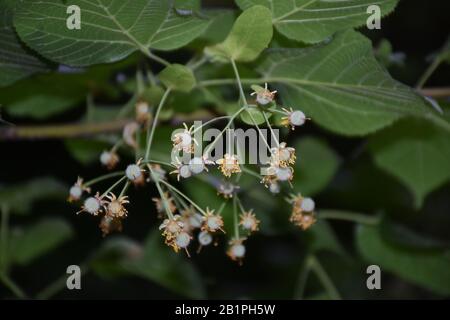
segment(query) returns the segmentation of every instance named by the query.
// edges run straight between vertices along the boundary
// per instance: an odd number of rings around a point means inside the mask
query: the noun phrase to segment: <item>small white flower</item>
[[[139,179],[142,175],[142,171],[140,167],[136,164],[130,164],[126,169],[126,175],[129,180],[134,181]]]
[[[192,126],[190,130],[184,122],[184,127],[185,127],[184,131],[180,132],[174,134],[171,140],[172,140],[174,149],[179,151],[183,151],[187,153],[192,153],[194,148],[194,143],[196,143],[195,139],[192,136],[192,132],[193,128]]]
[[[102,204],[100,200],[96,197],[90,197],[86,199],[83,206],[83,211],[85,211],[93,215],[97,215],[100,210],[102,206]]]
[[[175,242],[177,246],[184,249],[187,248],[191,240],[191,236],[187,233],[185,232],[181,232],[176,236],[176,240]]]
[[[143,101],[139,101],[136,105],[136,112],[138,115],[141,114],[147,114],[149,111],[149,106],[147,102]]]
[[[280,123],[284,126],[289,127],[289,125],[293,131],[296,127],[301,126],[307,121],[305,120],[309,120],[302,111],[298,110],[294,111],[291,107],[288,111],[288,109],[283,108],[283,110],[286,114],[287,116],[282,118]]]
[[[212,243],[213,239],[212,235],[209,232],[205,231],[201,231],[198,235],[198,239],[199,243],[203,246],[206,246]]]
[[[238,173],[241,172],[240,165],[239,166],[238,156],[233,154],[227,154],[229,153],[225,154],[223,158],[216,160],[217,165],[218,164],[221,171],[224,176],[229,177],[234,173]]]
[[[288,147],[286,143],[282,142],[283,143],[280,143],[278,147],[274,148],[271,149],[271,164],[274,166],[286,167],[289,165],[295,164],[296,157],[295,153],[295,149],[291,147]]]
[[[290,114],[289,117],[290,123],[295,126],[301,126],[305,123],[306,119],[306,118],[305,114],[301,111],[297,110]]]
[[[207,219],[207,225],[210,230],[216,230],[220,228],[221,226],[221,222],[220,218],[214,216]]]
[[[245,255],[246,251],[246,249],[244,245],[243,244],[243,240],[244,242],[245,238],[240,238],[238,239],[234,239],[230,241],[230,245],[227,251],[227,254],[232,260],[237,261],[242,264],[242,261]]]
[[[103,151],[101,154],[100,159],[101,163],[106,166],[109,162],[111,158],[111,153],[107,151]]]
[[[254,91],[251,95],[256,95],[256,100],[258,104],[264,106],[270,103],[274,100],[276,92],[278,91],[272,91],[268,90],[268,85],[269,84],[265,83],[265,87],[263,88],[259,86],[255,85],[251,86]]]
[[[252,209],[250,210],[242,213],[240,216],[241,219],[239,223],[242,227],[244,229],[251,232],[257,231],[259,226],[260,222],[256,217]]]
[[[315,202],[310,198],[304,198],[301,204],[301,209],[307,212],[311,212],[314,211],[315,207]]]
[[[179,175],[183,178],[189,178],[192,174],[191,170],[189,165],[181,165],[179,169]]]
[[[224,224],[222,217],[218,214],[214,214],[214,210],[209,210],[207,207],[206,212],[206,216],[203,217],[203,220],[202,231],[215,232],[219,230],[223,231],[222,228]]]
[[[179,181],[181,176],[181,178],[188,178],[192,176],[192,173],[189,165],[187,164],[182,164],[178,158],[176,158],[175,161],[172,162],[172,165],[176,167],[176,170],[170,172],[170,174],[176,174],[177,176],[177,180]]]
[[[280,167],[278,168],[276,168],[276,176],[278,180],[283,181],[288,181],[292,180],[293,176],[293,172],[291,168],[289,167],[284,168]]]
[[[164,230],[166,233],[171,235],[179,233],[184,226],[184,224],[181,220],[181,216],[180,215],[176,215],[171,219],[165,219],[161,225],[159,226],[159,230]]]
[[[78,177],[76,183],[70,188],[69,193],[68,201],[71,202],[80,200],[81,197],[84,191],[85,192],[90,193],[91,191],[91,189],[90,188],[85,186],[81,177]]]
[[[79,199],[81,196],[83,191],[81,187],[77,185],[75,185],[71,187],[69,193],[71,198],[75,200],[75,199]]]
[[[225,199],[227,199],[232,198],[239,188],[240,187],[229,182],[222,182],[218,187],[218,194],[222,195]]]
[[[192,142],[192,138],[190,133],[186,132],[182,132],[184,133],[180,133],[179,137],[180,139],[180,146],[184,148],[184,147],[188,147],[190,146]]]
[[[280,187],[278,183],[274,182],[269,185],[269,191],[272,193],[276,194],[280,192]]]
[[[136,133],[139,128],[139,124],[135,122],[131,122],[124,127],[122,136],[125,143],[131,147],[136,149],[137,148]]]
[[[194,174],[198,174],[205,170],[205,164],[204,160],[200,157],[194,157],[189,161],[189,165],[190,171]]]
[[[189,223],[192,228],[200,228],[202,224],[203,218],[203,216],[198,213],[195,213],[189,217]]]
[[[237,258],[243,258],[245,255],[246,249],[244,245],[242,244],[235,244],[230,248],[231,252],[231,254]]]
[[[103,151],[100,156],[100,162],[109,169],[111,170],[112,169],[116,166],[119,161],[119,156],[113,151]]]

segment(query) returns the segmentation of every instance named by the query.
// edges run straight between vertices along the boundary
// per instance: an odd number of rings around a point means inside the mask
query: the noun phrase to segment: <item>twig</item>
[[[1,128],[0,131],[0,141],[5,140],[34,139],[45,139],[66,138],[84,136],[94,135],[102,133],[114,132],[122,130],[124,126],[133,120],[128,119],[118,120],[109,122],[91,123],[67,124],[60,125],[38,126],[16,126]]]
[[[421,94],[429,97],[436,98],[443,98],[450,97],[450,87],[435,87],[431,88],[424,88],[420,90],[419,90]]]
[[[331,279],[324,269],[321,264],[315,256],[310,256],[310,260],[309,263],[311,270],[315,273],[319,280],[322,284],[331,300],[341,300],[341,296],[340,295]]]
[[[27,298],[27,296],[21,288],[11,279],[7,275],[0,273],[0,282],[1,282],[14,293],[17,298],[23,299]]]

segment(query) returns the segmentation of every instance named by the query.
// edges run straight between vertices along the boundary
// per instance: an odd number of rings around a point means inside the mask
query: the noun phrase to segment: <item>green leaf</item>
[[[34,225],[25,229],[19,234],[15,235],[11,244],[12,254],[12,261],[21,265],[26,265],[57,247],[69,239],[73,236],[73,230],[69,224],[63,220],[55,218],[50,219],[45,219]]]
[[[294,184],[294,190],[308,196],[312,196],[321,191],[329,184],[336,173],[340,162],[338,157],[332,149],[323,141],[317,138],[311,137],[307,137],[302,139],[295,144],[295,148],[298,156],[295,167]]]
[[[382,39],[378,45],[378,46],[375,52],[375,55],[377,59],[380,63],[386,67],[388,67],[391,65],[392,45],[387,39]]]
[[[446,182],[450,180],[450,143],[449,134],[428,123],[414,119],[405,119],[375,135],[370,140],[370,150],[374,158],[376,164],[381,168],[394,176],[407,186],[414,194],[416,207],[420,207],[426,195]]]
[[[164,69],[159,75],[161,82],[168,88],[185,92],[190,92],[194,87],[196,83],[195,77],[191,69],[190,69],[185,66],[178,64],[172,64]]]
[[[371,44],[369,40],[357,32],[350,30],[336,34],[332,41],[311,48],[301,49],[275,49],[268,52],[265,60],[258,70],[263,76],[262,82],[276,82],[280,84],[279,95],[286,106],[302,110],[316,123],[336,133],[347,135],[363,135],[373,132],[390,124],[396,120],[406,115],[423,116],[431,112],[429,107],[425,104],[424,99],[408,87],[392,79],[385,69],[378,64],[373,56]]]
[[[329,223],[324,220],[318,220],[313,228],[308,229],[305,233],[309,246],[309,250],[313,252],[326,251],[330,251],[342,255],[346,255],[345,251],[335,234]]]
[[[122,265],[129,272],[155,282],[167,288],[184,296],[194,299],[200,299],[205,298],[206,293],[200,275],[189,260],[183,257],[183,251],[177,254],[170,250],[164,243],[163,237],[158,231],[154,231],[148,237],[144,245],[142,258],[124,261]]]
[[[81,163],[86,165],[94,162],[99,160],[100,155],[102,151],[111,149],[111,144],[105,141],[90,139],[80,139],[74,138],[65,140],[65,146],[68,151],[75,159]]]
[[[322,1],[316,0],[236,0],[237,4],[244,10],[254,5],[263,5],[270,9],[272,13],[272,23],[279,32],[289,38],[310,43],[316,43],[325,39],[338,31],[359,26],[365,25],[367,20],[372,14],[367,12],[369,5],[376,5],[380,7],[381,12],[381,16],[385,16],[393,10],[399,0],[382,0],[375,2],[371,0]]]
[[[45,62],[34,54],[20,42],[20,40],[16,34],[13,25],[13,10],[6,3],[1,3],[0,6],[0,86],[6,86],[35,73],[48,71],[50,69]]]
[[[122,264],[127,261],[138,259],[142,256],[142,246],[129,238],[122,236],[112,236],[103,241],[101,247],[94,253],[93,257],[90,261],[90,266],[100,277],[111,278],[126,274],[126,271]]]
[[[210,10],[205,10],[205,14],[211,19],[211,23],[203,34],[199,38],[206,41],[209,44],[215,44],[224,41],[231,30],[235,21],[236,16],[235,11],[226,9],[208,9]]]
[[[256,123],[258,125],[265,123],[265,119],[263,114],[262,111],[256,108],[249,108],[242,112],[240,116],[241,120],[245,123],[253,126]],[[267,118],[271,118],[272,114],[268,112],[265,112]]]
[[[0,203],[8,207],[12,211],[16,213],[23,214],[28,213],[33,203],[34,202],[41,199],[53,197],[63,198],[68,192],[67,186],[51,178],[37,178],[24,183],[21,183],[6,187],[0,187]]]
[[[109,80],[116,72],[128,66],[135,61],[133,56],[126,60],[115,64],[102,65],[91,67],[87,69],[76,69],[64,68],[60,73],[56,73],[37,75],[31,78],[25,79],[13,85],[6,88],[0,88],[0,96],[2,96],[2,103],[8,113],[13,116],[20,117],[30,117],[38,119],[43,119],[63,112],[75,107],[86,100],[86,96],[92,91],[98,96],[116,98],[119,93]]]
[[[15,20],[16,29],[22,40],[45,57],[58,62],[75,66],[83,66],[101,63],[113,62],[124,58],[136,50],[140,50],[147,53],[149,49],[170,50],[182,47],[197,37],[207,28],[209,21],[192,15],[186,16],[179,15],[171,6],[171,1],[157,0],[72,0],[69,5],[78,5],[81,10],[81,30],[71,30],[66,27],[66,20],[69,16],[66,12],[68,4],[60,0],[50,2],[30,0],[25,0],[21,5]]]
[[[231,31],[224,42],[213,47],[209,47],[205,49],[206,54],[215,57],[228,60],[231,59],[237,61],[247,62],[256,59],[259,55],[269,44],[272,38],[273,30],[270,20],[271,14],[269,10],[262,6],[255,6],[244,11],[236,20]]]
[[[447,251],[440,249],[434,249],[420,248],[396,244],[389,241],[383,237],[381,230],[377,227],[359,225],[357,229],[356,236],[357,245],[360,253],[368,262],[376,264],[380,266],[381,270],[388,271],[408,281],[443,295],[450,295],[450,259]]]

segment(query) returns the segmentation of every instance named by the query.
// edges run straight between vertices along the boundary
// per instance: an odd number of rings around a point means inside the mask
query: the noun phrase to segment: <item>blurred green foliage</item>
[[[333,23],[328,17],[310,16],[310,11],[290,8],[290,1],[277,1],[273,8],[268,1],[235,1],[240,8],[212,8],[197,1],[175,1],[173,8],[167,1],[127,0],[123,12],[117,7],[103,7],[86,0],[72,3],[89,6],[81,32],[73,33],[59,23],[68,17],[62,1],[36,3],[29,0],[19,2],[7,1],[0,3],[0,115],[17,126],[2,125],[0,132],[2,168],[0,178],[0,274],[2,298],[18,297],[121,298],[305,298],[309,299],[366,298],[440,298],[450,296],[449,226],[450,133],[448,95],[429,102],[420,92],[393,79],[388,71],[401,75],[403,82],[425,84],[442,70],[433,84],[447,86],[444,72],[449,71],[450,53],[448,42],[428,49],[435,54],[421,78],[413,56],[398,64],[396,39],[381,41],[374,53],[372,41],[353,29],[365,23],[356,9],[343,10],[338,3],[326,10],[338,11],[343,23]],[[182,252],[177,255],[162,243],[152,197],[156,196],[154,188],[131,190],[135,195],[123,234],[101,240],[94,224],[73,214],[80,208],[64,203],[71,183],[80,175],[93,178],[102,170],[97,162],[101,152],[111,148],[120,137],[115,131],[92,135],[85,128],[132,118],[137,99],[145,100],[154,113],[167,87],[173,89],[161,114],[152,147],[152,160],[170,161],[171,133],[184,122],[233,114],[239,107],[230,57],[237,61],[245,92],[251,93],[250,85],[268,83],[280,91],[274,108],[287,107],[302,110],[313,119],[295,132],[279,131],[297,151],[293,188],[285,190],[316,197],[318,223],[303,233],[288,222],[291,209],[283,198],[274,196],[251,174],[241,174],[238,195],[246,208],[253,208],[261,224],[259,233],[248,240],[248,253],[242,268],[226,260],[222,243],[188,259]],[[180,183],[179,187],[202,207],[220,211],[225,221],[226,240],[233,234],[233,204],[217,194],[216,187],[224,180],[215,169]],[[64,291],[67,265],[82,265],[85,284],[81,293]],[[365,287],[367,265],[378,264],[383,272],[381,292],[371,292]],[[145,154],[146,133],[140,133],[136,154],[122,145],[116,150],[125,162],[133,162]],[[266,125],[262,111],[252,108],[238,118],[241,126]],[[38,131],[41,137],[60,135],[59,141],[20,141]],[[392,30],[403,24],[395,15],[412,4],[403,3],[388,21]],[[264,114],[275,124],[279,124],[280,116],[267,109]],[[386,1],[383,14],[391,13],[398,1]],[[75,133],[68,134],[58,125],[72,123]],[[321,28],[316,27],[319,19],[325,19]],[[150,1],[160,9],[153,13]],[[256,174],[258,166],[247,166]]]

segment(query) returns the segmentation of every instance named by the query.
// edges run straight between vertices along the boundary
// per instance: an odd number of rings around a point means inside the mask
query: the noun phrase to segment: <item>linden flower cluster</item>
[[[315,202],[310,198],[304,198],[299,194],[297,195],[292,195],[289,201],[292,205],[292,211],[290,221],[302,229],[305,230],[311,227],[316,221],[314,210],[315,208]]]
[[[128,183],[119,196],[110,191],[112,187],[106,191],[101,195],[98,191],[94,196],[90,196],[85,199],[81,208],[77,213],[85,212],[94,216],[100,216],[101,218],[99,226],[104,236],[105,236],[113,231],[122,231],[122,220],[126,218],[128,213],[127,209],[124,207],[129,203],[128,196],[124,195],[123,194],[128,186]],[[128,180],[136,185],[141,185],[144,180],[143,170],[139,166],[139,160],[138,163],[129,165],[126,169],[125,176]],[[83,180],[79,177],[77,181],[69,190],[69,201],[71,202],[80,200],[84,192],[89,194],[91,191],[87,184],[83,184]]]
[[[199,243],[198,253],[202,247],[210,245],[213,241],[213,236],[219,231],[223,232],[223,221],[221,216],[217,214],[214,214],[214,211],[207,208],[204,215],[198,213],[193,206],[180,210],[180,214],[171,215],[170,217],[165,219],[159,228],[162,232],[166,244],[171,247],[176,252],[183,248],[189,256],[188,247],[195,236]],[[173,202],[172,198],[167,198],[165,199],[157,199],[163,203],[165,202]]]
[[[124,127],[121,138],[111,149],[103,151],[100,156],[100,163],[109,170],[116,168],[120,161],[119,148],[128,147],[134,150],[137,160],[142,154],[146,156],[129,165],[122,171],[111,172],[87,182],[79,177],[69,191],[69,202],[82,202],[80,211],[100,218],[99,226],[104,237],[114,231],[122,231],[122,223],[128,215],[129,198],[127,194],[130,185],[141,187],[150,182],[156,186],[160,197],[152,197],[160,222],[159,229],[166,245],[176,252],[185,251],[190,257],[189,248],[196,239],[198,253],[204,247],[213,244],[217,245],[219,236],[233,229],[225,252],[230,259],[241,264],[246,254],[246,242],[250,236],[259,230],[260,222],[253,209],[245,209],[241,199],[242,191],[239,182],[241,175],[246,174],[256,177],[273,193],[279,193],[283,191],[281,182],[288,182],[291,186],[296,158],[296,150],[283,142],[276,141],[276,147],[270,147],[263,138],[270,155],[269,162],[262,164],[266,174],[262,176],[246,167],[232,149],[215,161],[211,160],[208,152],[218,142],[225,130],[229,128],[239,113],[247,108],[256,107],[265,112],[282,114],[281,125],[293,128],[303,125],[307,119],[301,111],[283,108],[279,111],[275,102],[276,91],[270,91],[266,83],[264,87],[253,86],[256,105],[246,105],[231,118],[221,133],[199,156],[196,151],[200,144],[194,137],[198,129],[183,122],[183,128],[174,133],[171,139],[172,145],[172,154],[183,154],[183,158],[173,157],[171,163],[151,159],[152,138],[158,119],[152,117],[150,105],[142,99],[137,102],[135,108],[135,119]],[[197,178],[215,187],[224,200],[220,208],[203,208],[171,183],[165,168],[170,169],[170,174],[176,176],[176,180]],[[315,202],[298,194],[285,199],[292,205],[291,222],[305,231],[316,221],[314,212]],[[93,185],[114,178],[119,179],[102,193],[90,194]],[[233,226],[226,228],[222,214],[229,203],[233,206]],[[218,183],[217,178],[209,172],[209,166],[215,166],[224,177],[224,182]],[[145,152],[141,151],[137,139],[138,135],[147,137]],[[266,117],[266,124],[274,137],[271,125]],[[162,98],[156,115],[166,99]],[[197,177],[200,173],[207,176]],[[117,188],[122,189],[115,194]]]
[[[295,149],[287,146],[285,142],[277,143],[277,147],[271,148],[270,151],[270,160],[267,167],[265,168],[266,172],[261,182],[273,193],[279,193],[280,189],[279,182],[287,181],[290,185],[294,175],[294,171],[293,166],[296,160]],[[251,95],[256,97],[256,104],[263,109],[263,112],[268,111],[277,111],[275,101],[275,95],[278,91],[269,91],[267,83],[266,83],[264,88],[256,85],[251,86],[254,91]],[[294,131],[295,127],[303,125],[307,119],[302,111],[295,111],[282,108],[283,111],[281,112],[284,116],[281,121],[281,125],[291,127]]]

